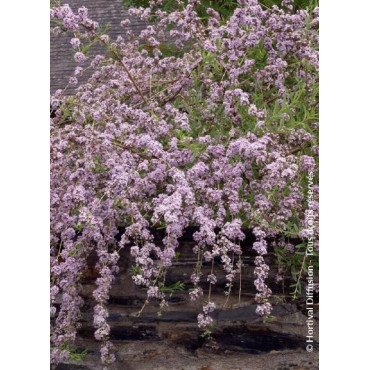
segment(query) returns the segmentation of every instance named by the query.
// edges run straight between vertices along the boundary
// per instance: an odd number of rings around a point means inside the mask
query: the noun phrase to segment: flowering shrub
[[[107,301],[116,272],[120,248],[129,248],[135,261],[132,271],[135,284],[146,288],[148,298],[161,299],[161,309],[166,306],[164,275],[174,260],[179,239],[188,226],[199,226],[193,237],[196,244],[194,251],[198,258],[191,280],[194,286],[189,293],[192,300],[204,299],[204,306],[198,317],[199,328],[208,329],[212,324],[211,312],[217,307],[212,300],[211,289],[218,277],[212,273],[204,277],[210,283],[207,298],[199,284],[202,277],[202,263],[220,259],[226,276],[226,296],[230,292],[243,268],[240,243],[245,237],[245,229],[252,229],[256,239],[252,247],[257,253],[255,264],[257,314],[268,315],[271,311],[271,290],[266,284],[269,268],[264,258],[270,245],[279,259],[281,276],[290,269],[296,279],[295,294],[305,265],[301,246],[294,241],[308,236],[308,208],[317,210],[318,186],[313,186],[313,201],[308,204],[306,197],[309,179],[317,179],[318,131],[318,9],[294,11],[289,0],[284,0],[281,8],[261,6],[256,0],[238,0],[230,17],[226,18],[210,7],[206,21],[197,14],[198,0],[175,1],[170,10],[162,10],[160,1],[149,1],[146,8],[130,8],[130,15],[157,21],[135,38],[127,28],[129,20],[122,20],[124,36],[112,41],[88,15],[87,8],[80,8],[75,15],[68,5],[51,8],[54,33],[70,32],[77,66],[69,84],[75,84],[88,69],[93,71],[91,78],[68,98],[60,89],[50,98],[54,116],[51,120],[51,268],[52,362],[57,363],[68,357],[68,345],[74,341],[79,323],[81,305],[80,280],[87,266],[87,257],[94,251],[98,257],[94,315],[95,338],[102,341],[101,358],[106,367],[115,360],[109,336]],[[106,46],[106,54],[89,58],[86,46],[96,43]],[[158,227],[166,230],[162,246],[155,245],[151,230]],[[318,253],[316,211],[313,219],[315,234],[314,255]],[[118,228],[124,226],[123,236],[117,241]],[[172,51],[170,56],[165,51],[169,44]],[[57,296],[62,303],[56,306]]]

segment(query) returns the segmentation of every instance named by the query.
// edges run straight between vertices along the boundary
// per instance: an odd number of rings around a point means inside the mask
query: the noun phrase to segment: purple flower
[[[75,61],[80,64],[86,61],[86,56],[81,52],[76,52],[74,56]]]
[[[72,46],[74,49],[78,49],[80,45],[80,39],[78,38],[72,38],[70,42]]]
[[[69,80],[69,84],[74,85],[76,85],[78,83],[78,79],[75,77],[70,77]]]
[[[307,172],[314,171],[315,167],[315,159],[312,157],[305,155],[303,155],[300,160],[300,166],[303,171]]]

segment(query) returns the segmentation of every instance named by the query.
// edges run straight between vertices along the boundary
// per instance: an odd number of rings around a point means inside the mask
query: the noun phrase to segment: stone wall
[[[306,318],[303,307],[296,303],[291,303],[288,296],[284,296],[282,284],[275,284],[274,278],[277,268],[273,263],[273,255],[268,255],[267,260],[273,265],[268,283],[275,295],[280,296],[275,301],[272,322],[266,323],[255,314],[253,260],[255,255],[251,247],[253,240],[250,234],[242,245],[243,251],[242,292],[240,303],[238,299],[239,287],[237,283],[228,302],[224,308],[225,299],[224,288],[225,280],[221,278],[212,291],[212,299],[218,305],[214,315],[216,329],[211,338],[207,339],[202,338],[201,331],[197,328],[196,317],[201,308],[201,302],[191,302],[187,292],[175,292],[169,299],[169,307],[158,317],[159,302],[150,302],[138,318],[137,313],[145,302],[146,292],[134,285],[129,270],[132,260],[128,248],[122,251],[119,265],[120,271],[113,286],[109,303],[109,323],[111,327],[111,338],[115,346],[117,361],[112,369],[248,369],[318,369],[318,343],[315,343],[315,353],[305,352]],[[90,267],[83,280],[83,294],[87,300],[83,310],[83,320],[76,344],[80,350],[87,349],[89,353],[81,364],[71,362],[59,365],[57,369],[81,369],[89,370],[102,368],[99,358],[99,342],[95,341],[92,323],[94,301],[91,297],[97,272],[94,268],[96,258],[92,255],[89,262]],[[167,285],[182,280],[186,287],[191,287],[190,276],[194,269],[195,256],[192,250],[194,244],[189,237],[194,230],[190,230],[182,240],[178,249],[180,256],[177,262],[170,268],[166,278]],[[221,265],[218,261],[213,269],[218,277],[224,276]],[[318,313],[315,313],[315,339],[318,341]],[[210,266],[204,265],[203,271],[205,276]],[[204,289],[209,285],[203,280]],[[159,234],[156,243],[161,243]]]

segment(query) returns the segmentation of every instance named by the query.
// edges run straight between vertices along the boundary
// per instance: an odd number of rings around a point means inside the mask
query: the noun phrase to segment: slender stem
[[[111,49],[112,52],[117,59],[118,61],[125,71],[133,84],[135,88],[141,97],[144,102],[146,103],[147,101],[137,84],[134,78],[125,64],[114,49]]]
[[[208,301],[209,303],[211,299],[211,295],[212,283],[210,279],[209,286]],[[212,258],[211,272],[210,275],[214,274],[213,273],[214,263],[214,259]]]
[[[232,286],[232,281],[230,281],[229,286],[228,292],[227,293],[227,297],[223,306],[223,308],[225,308],[227,304],[231,293],[231,289],[233,285]],[[234,266],[234,256],[235,256],[233,252],[232,263],[233,268]]]
[[[147,298],[143,305],[139,312],[138,311],[138,315],[139,317],[146,306],[149,302],[149,301]],[[163,267],[159,267],[161,268],[159,269],[158,274],[155,280],[154,281],[154,285],[153,283],[154,287],[156,283],[161,274],[162,270]]]
[[[140,316],[146,306],[149,302],[149,301],[147,298],[146,300],[138,313],[138,316]]]
[[[238,302],[240,305],[241,299],[242,283],[242,260],[240,254],[239,257],[239,270],[240,268],[239,277],[239,291]]]
[[[296,299],[296,294],[298,290],[298,288],[302,275],[303,270],[304,268],[305,262],[307,255],[307,249],[306,252],[305,252],[302,264],[300,271],[295,288],[293,295],[293,299]]]

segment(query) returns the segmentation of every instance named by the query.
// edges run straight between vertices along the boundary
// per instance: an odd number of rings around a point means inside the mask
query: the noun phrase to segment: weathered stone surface
[[[78,365],[67,363],[61,363],[63,364],[59,364],[56,368],[56,370],[90,370],[91,368],[87,366],[83,365]]]
[[[134,317],[136,322],[154,322],[158,321],[169,322],[195,322],[197,319],[197,314],[196,312],[186,311],[177,311],[173,312],[163,312],[161,316],[159,316],[155,313],[145,313],[141,314],[138,318],[135,314],[131,316]]]
[[[267,328],[263,328],[243,326],[236,327],[227,327],[212,334],[214,346],[220,351],[243,352],[252,354],[267,353],[273,351],[279,351],[297,349],[301,348],[305,350],[305,338],[292,335],[272,331]],[[317,343],[314,343],[314,347],[318,349]]]
[[[273,281],[277,268],[273,263],[273,257],[269,255],[271,268],[270,272],[271,278],[269,282],[274,294],[280,296],[273,306],[273,319],[265,323],[255,312],[256,306],[254,300],[255,294],[253,268],[254,253],[251,249],[253,241],[251,237],[242,244],[244,268],[242,274],[242,292],[240,302],[238,296],[238,283],[234,288],[230,297],[226,300],[222,267],[218,260],[213,269],[220,278],[217,286],[212,288],[212,300],[217,304],[217,310],[213,314],[216,330],[210,340],[203,339],[196,322],[197,315],[201,310],[202,301],[192,302],[186,292],[176,291],[170,298],[168,307],[158,317],[159,301],[154,300],[147,304],[139,317],[138,312],[144,305],[146,298],[145,290],[136,287],[133,283],[128,269],[132,261],[128,247],[120,252],[119,273],[113,285],[108,305],[109,316],[108,321],[111,327],[111,337],[115,347],[117,361],[110,370],[182,369],[187,370],[209,369],[214,370],[251,370],[318,369],[318,343],[314,343],[314,353],[307,353],[304,349],[307,330],[304,305],[281,303],[290,299],[284,296],[282,286]],[[83,282],[83,295],[86,301],[83,311],[83,325],[78,334],[76,346],[90,350],[83,362],[84,370],[102,369],[99,356],[99,342],[94,340],[93,315],[94,300],[90,297],[96,286],[94,281],[98,275],[94,269],[97,259],[92,254],[89,259],[89,271]],[[190,276],[193,271],[195,261],[191,236],[195,230],[191,230],[183,237],[178,250],[180,254],[179,259],[166,275],[167,284],[184,281],[186,288],[190,287]],[[315,306],[314,337],[318,342],[318,307]],[[155,242],[160,246],[162,235],[157,231]],[[204,265],[204,277],[210,266]]]
[[[170,348],[159,342],[137,346],[129,344],[121,349],[117,354],[117,361],[111,370],[315,370],[319,368],[318,352],[308,353],[302,350],[273,351],[259,355],[222,353],[223,354],[211,353],[201,353],[194,355]],[[102,367],[97,358],[91,356],[85,359],[85,368],[81,369],[70,367],[64,367],[59,370],[100,370]]]

